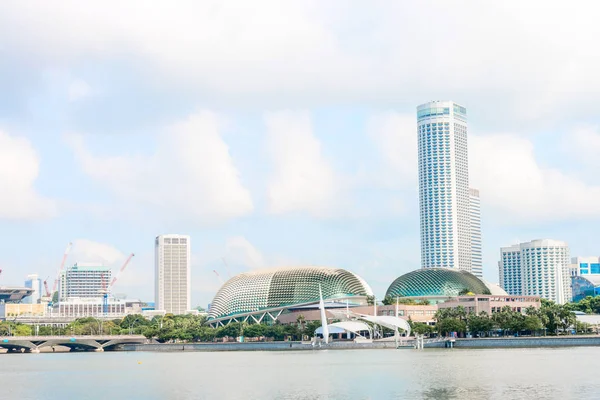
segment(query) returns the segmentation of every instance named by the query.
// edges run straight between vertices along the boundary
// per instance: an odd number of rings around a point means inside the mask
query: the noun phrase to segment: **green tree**
[[[470,314],[467,319],[468,330],[472,333],[476,334],[480,336],[486,336],[494,327],[494,323],[486,312],[482,311],[479,315]]]
[[[367,305],[370,305],[371,306],[375,304],[375,296],[366,296]]]
[[[459,319],[455,318],[447,318],[440,321],[436,324],[437,332],[446,337],[450,332],[465,333],[467,327],[465,322]]]

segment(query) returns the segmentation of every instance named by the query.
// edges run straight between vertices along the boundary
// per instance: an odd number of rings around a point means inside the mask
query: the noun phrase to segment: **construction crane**
[[[59,280],[65,264],[69,253],[72,247],[72,243],[70,242],[67,247],[65,251],[59,268],[58,273],[53,285],[52,291],[50,295],[51,296],[56,292],[58,285]]]
[[[46,297],[51,298],[52,296],[52,294],[49,289],[48,285],[47,280],[49,277],[47,277],[43,282],[45,290],[45,293]]]
[[[215,270],[213,270],[213,271],[217,277],[219,281],[223,286],[224,282],[222,278],[220,277],[219,273]]]
[[[120,275],[126,268],[129,263],[134,256],[134,253],[131,253],[128,257],[115,276],[110,283],[111,284],[107,284],[104,273],[101,277],[102,289],[100,292],[103,296],[103,313],[106,314],[108,313],[108,297],[111,289],[117,280]]]

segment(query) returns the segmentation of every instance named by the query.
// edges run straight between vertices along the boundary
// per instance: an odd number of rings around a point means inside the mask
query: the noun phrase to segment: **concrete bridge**
[[[117,346],[125,344],[140,344],[147,343],[148,339],[141,335],[123,335],[117,336],[100,335],[96,336],[16,336],[0,337],[0,348],[7,349],[9,353],[39,353],[42,348],[51,348],[55,346],[60,346],[67,347],[72,351],[94,351],[99,352],[115,350]]]

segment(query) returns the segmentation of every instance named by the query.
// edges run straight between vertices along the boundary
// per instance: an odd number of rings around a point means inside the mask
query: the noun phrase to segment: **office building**
[[[522,281],[521,258],[521,250],[519,245],[514,245],[516,246],[505,247],[500,250],[499,273],[500,286],[510,295],[522,295]]]
[[[471,256],[472,254],[471,263],[471,272],[476,276],[483,277],[482,241],[481,220],[481,207],[480,203],[479,190],[470,188],[469,193],[470,226],[471,240]]]
[[[27,278],[25,281],[25,287],[30,288],[34,290],[31,296],[26,297],[23,301],[26,304],[36,304],[40,302],[42,295],[42,282],[37,274],[32,274],[27,276]]]
[[[600,257],[581,257],[573,257],[571,260],[572,267],[574,271],[574,275],[600,275]]]
[[[77,263],[63,271],[60,276],[59,297],[60,302],[75,298],[101,298],[104,292],[111,282],[111,272],[110,268],[104,266],[100,266],[96,264]]]
[[[469,185],[467,135],[467,117],[465,108],[451,101],[433,101],[417,107],[418,132],[419,195],[421,238],[421,268],[433,268],[437,267],[454,268],[472,272],[471,221],[469,199]]]
[[[169,234],[156,237],[155,242],[155,309],[174,314],[184,314],[191,309],[191,302],[190,237],[186,235]]]
[[[571,287],[571,280],[569,264],[569,248],[566,242],[548,239],[540,239],[501,249],[500,274],[500,281],[502,288],[510,294],[529,296],[537,296],[563,304],[570,301],[572,296]]]

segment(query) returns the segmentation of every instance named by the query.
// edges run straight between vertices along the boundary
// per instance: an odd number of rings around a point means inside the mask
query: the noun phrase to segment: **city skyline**
[[[12,2],[0,4],[0,188],[6,195],[0,199],[0,232],[5,239],[0,246],[0,285],[22,285],[27,275],[36,273],[52,286],[67,242],[74,242],[67,262],[101,262],[116,272],[131,251],[137,255],[115,285],[114,291],[145,300],[154,298],[154,236],[166,232],[181,232],[191,236],[192,306],[206,306],[222,283],[213,270],[224,280],[243,271],[268,267],[314,265],[334,266],[357,272],[380,294],[393,277],[420,268],[417,137],[414,106],[437,99],[452,99],[469,110],[469,185],[480,190],[484,279],[497,283],[499,248],[537,238],[554,238],[568,242],[572,256],[598,256],[598,247],[600,122],[596,108],[600,96],[599,57],[591,52],[600,33],[593,8],[562,7],[537,1],[519,5],[519,12],[504,2],[446,7],[396,3],[369,4],[271,3],[242,7],[210,7],[204,4],[158,6],[153,12],[135,8],[113,9],[106,1],[57,7],[39,1],[34,7]]]

